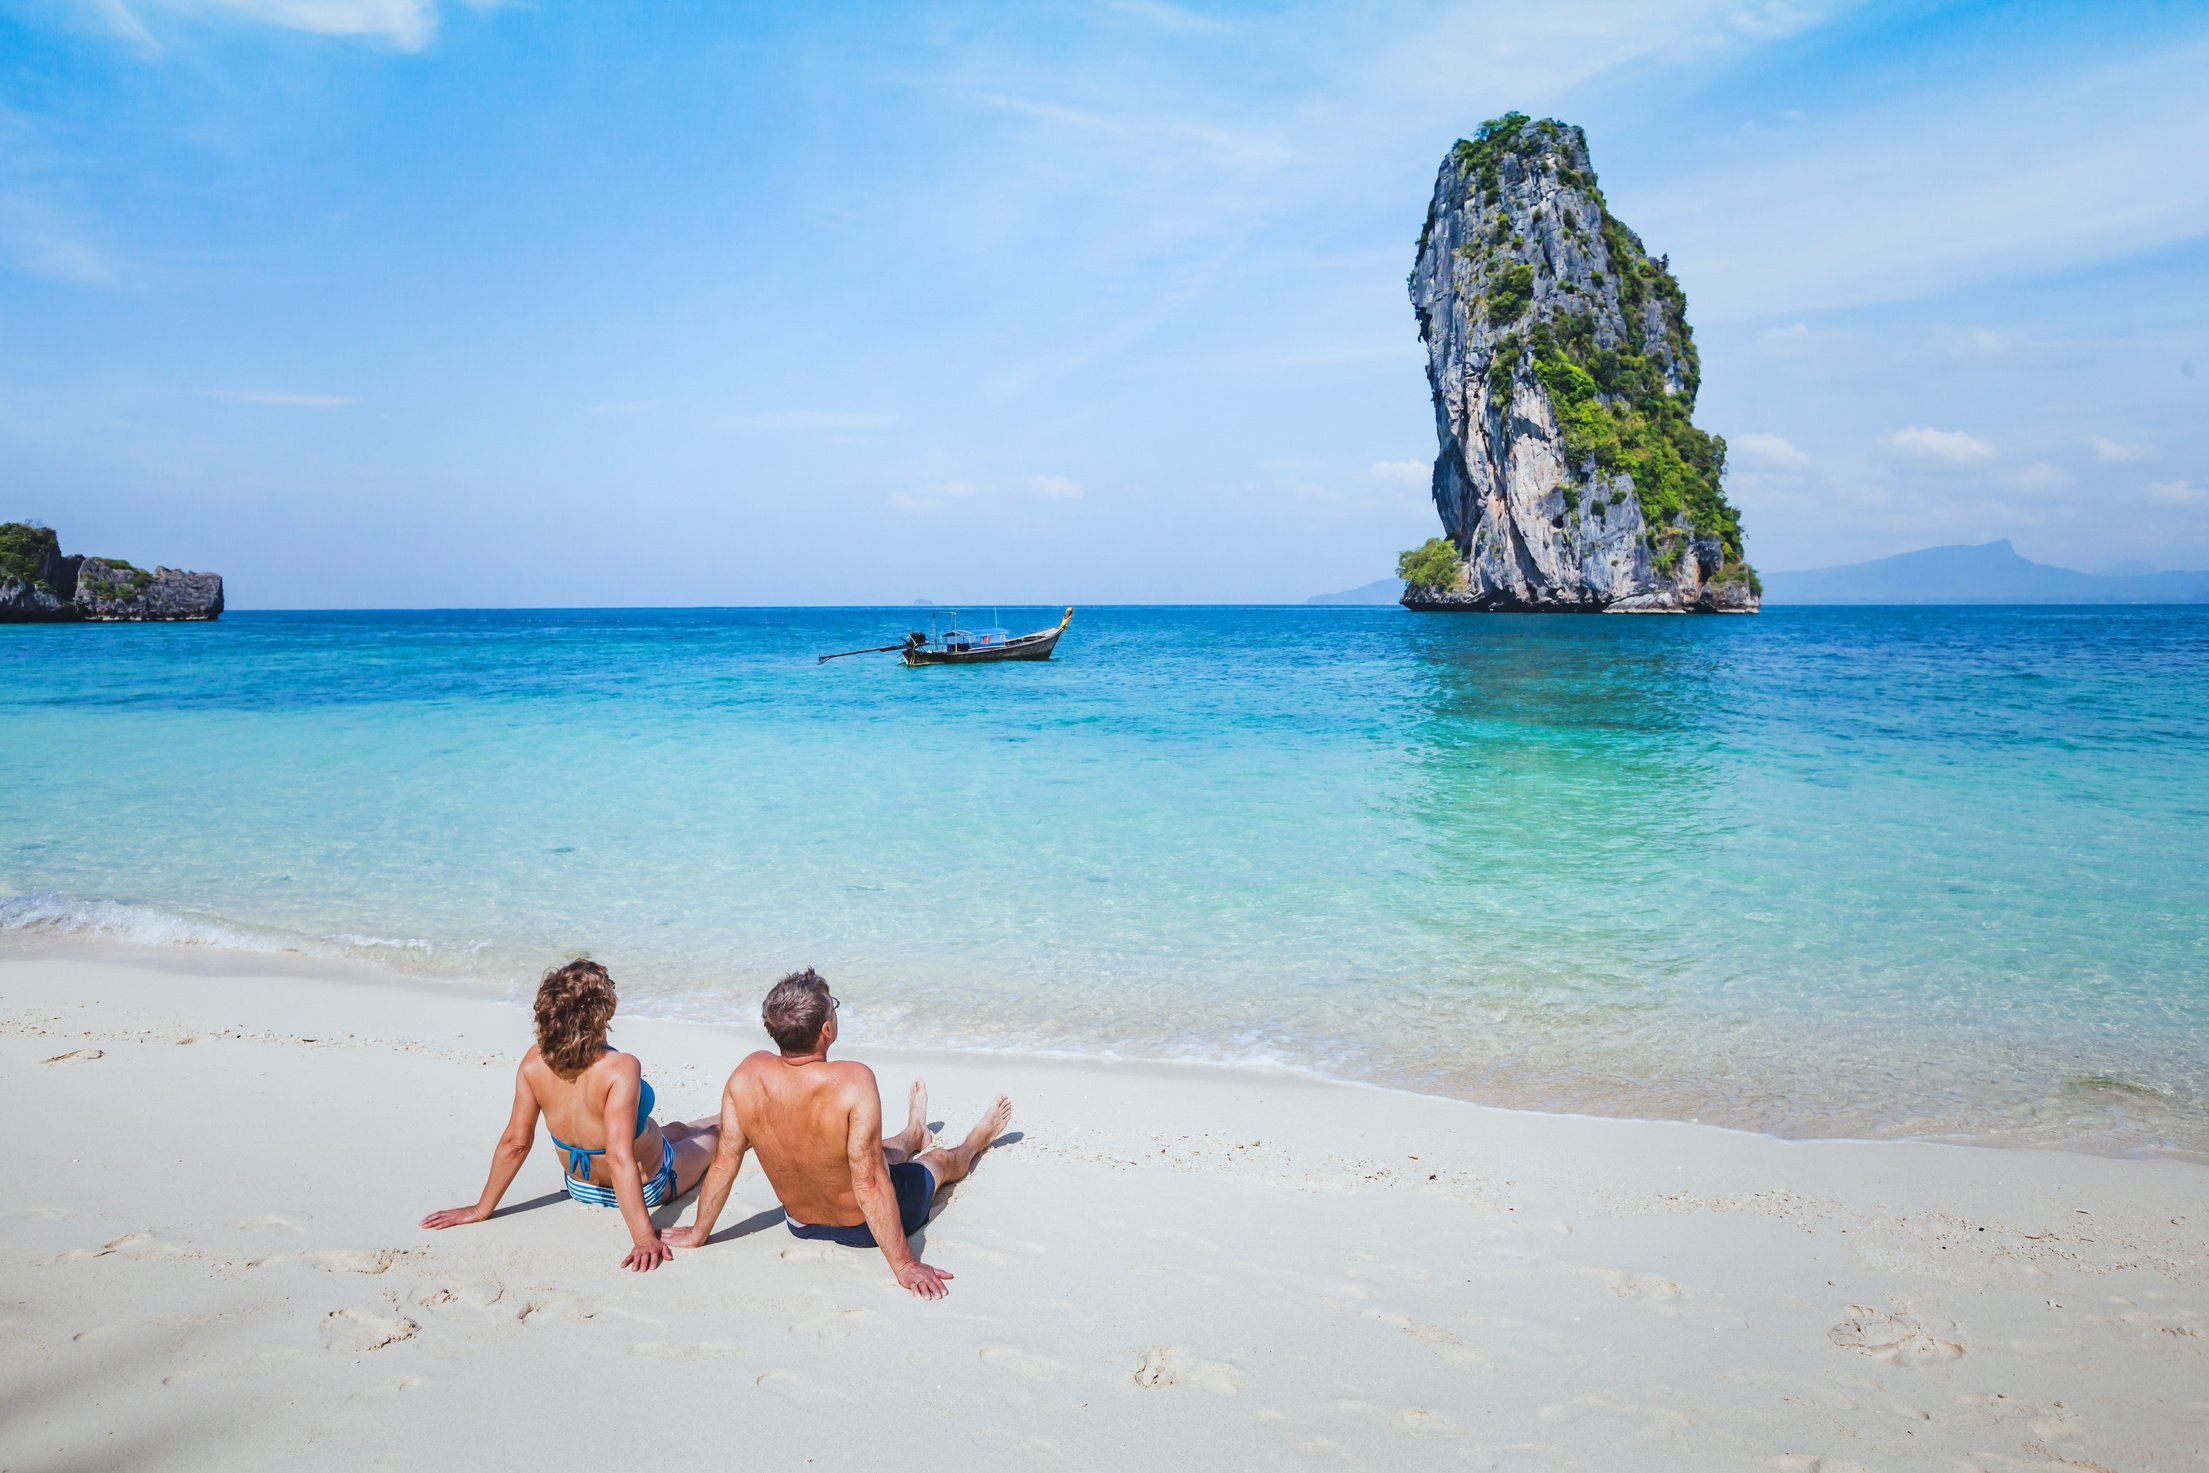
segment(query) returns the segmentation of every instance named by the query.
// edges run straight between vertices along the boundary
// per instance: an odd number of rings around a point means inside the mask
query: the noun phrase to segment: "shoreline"
[[[2147,1149],[2109,1137],[2037,1140],[1984,1132],[1866,1134],[1786,1131],[1688,1115],[1610,1112],[1536,1100],[1488,1097],[1330,1072],[1321,1067],[1274,1059],[1186,1058],[1140,1053],[1008,1045],[879,1043],[868,1031],[862,1011],[851,1045],[870,1052],[990,1061],[1110,1068],[1153,1067],[1238,1078],[1275,1076],[1427,1100],[1443,1100],[1481,1109],[1579,1120],[1691,1125],[1780,1142],[1938,1145],[1991,1151],[2040,1150],[2109,1160],[2170,1161],[2209,1166],[2209,1148],[2164,1143]],[[82,931],[0,931],[0,965],[15,957],[95,961],[183,974],[305,976],[357,985],[451,990],[516,1006],[520,982],[503,983],[462,972],[408,971],[396,957],[357,958],[286,947],[251,947],[196,940],[157,942],[118,940]],[[746,1000],[699,991],[624,996],[625,1017],[722,1029],[751,1027],[748,1011],[732,1006],[729,1016],[697,1015],[680,1005],[692,1000],[716,1004]]]
[[[0,1100],[27,1118],[67,1124],[18,1146],[19,1201],[0,1220],[5,1277],[0,1466],[421,1466],[623,1456],[648,1424],[656,1452],[726,1457],[731,1438],[768,1465],[875,1466],[892,1439],[928,1468],[1222,1461],[1231,1466],[1618,1466],[1697,1468],[2179,1466],[2209,1438],[2209,1169],[2190,1163],[1911,1142],[1790,1141],[1707,1125],[1520,1112],[1396,1090],[1226,1069],[988,1058],[856,1047],[894,1102],[918,1070],[946,1127],[960,1130],[998,1088],[1014,1095],[1014,1129],[922,1234],[923,1258],[959,1276],[941,1305],[904,1296],[876,1255],[790,1239],[754,1165],[739,1180],[718,1241],[646,1276],[621,1273],[619,1220],[566,1202],[542,1144],[493,1222],[433,1235],[415,1222],[477,1190],[527,1029],[512,1004],[434,983],[321,976],[202,955],[188,969],[0,952]],[[620,1018],[615,1039],[641,1056],[668,1118],[704,1114],[757,1029]],[[575,1387],[587,1384],[646,1419],[576,1415]]]

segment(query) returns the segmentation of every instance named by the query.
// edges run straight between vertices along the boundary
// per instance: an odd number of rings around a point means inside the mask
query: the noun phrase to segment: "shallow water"
[[[1795,1134],[1927,1135],[2209,1155],[2209,609],[1775,610],[1750,619],[1414,616],[1392,609],[1083,609],[1052,664],[907,671],[886,654],[816,666],[812,654],[896,639],[910,609],[230,615],[214,626],[0,627],[0,946],[49,931],[366,956],[417,971],[521,984],[562,953],[587,950],[613,967],[633,1008],[739,1018],[779,971],[813,963],[835,980],[855,1040],[1274,1062],[1506,1103],[1710,1120]],[[1002,611],[1016,630],[1055,623],[1057,610]]]

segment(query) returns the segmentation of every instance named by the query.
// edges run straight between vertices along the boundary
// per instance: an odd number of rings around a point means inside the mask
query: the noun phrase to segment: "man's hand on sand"
[[[669,1248],[694,1248],[704,1246],[705,1239],[699,1235],[696,1225],[669,1228],[660,1234],[661,1242]]]
[[[940,1299],[949,1292],[945,1282],[955,1277],[952,1273],[935,1269],[915,1259],[897,1271],[897,1276],[902,1286],[924,1299]]]
[[[636,1245],[621,1262],[621,1266],[639,1272],[647,1272],[672,1259],[674,1250],[666,1242],[656,1239],[650,1243]]]
[[[490,1215],[477,1205],[437,1211],[424,1218],[420,1225],[426,1229],[439,1230],[454,1226],[472,1224],[485,1220]]]

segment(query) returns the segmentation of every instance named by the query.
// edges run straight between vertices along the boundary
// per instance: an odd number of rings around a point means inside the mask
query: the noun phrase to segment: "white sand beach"
[[[958,1276],[940,1304],[901,1292],[878,1255],[792,1239],[749,1164],[715,1243],[646,1276],[622,1272],[619,1219],[566,1201],[544,1145],[495,1221],[436,1235],[417,1220],[476,1194],[529,1028],[521,1009],[466,988],[313,972],[284,958],[19,945],[0,955],[0,1025],[13,1187],[0,1222],[0,1469],[610,1467],[1190,1468],[2183,1469],[2209,1460],[2209,1169],[2184,1163],[1919,1144],[1782,1141],[1699,1126],[1536,1115],[1264,1072],[867,1051],[897,1119],[911,1078],[928,1080],[938,1121],[960,1132],[1000,1089],[1015,1099],[1014,1135],[939,1207],[921,1256]],[[614,1041],[642,1056],[665,1118],[705,1116],[757,1030],[620,1018]]]

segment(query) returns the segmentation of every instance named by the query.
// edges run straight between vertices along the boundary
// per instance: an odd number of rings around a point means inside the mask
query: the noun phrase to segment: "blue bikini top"
[[[579,1178],[587,1177],[590,1170],[590,1158],[604,1153],[604,1148],[586,1149],[564,1143],[547,1126],[547,1133],[555,1147],[568,1155],[568,1176]],[[640,1138],[648,1124],[656,1102],[655,1092],[649,1081],[640,1078],[638,1104],[634,1135]],[[609,1045],[606,1052],[614,1052]]]

